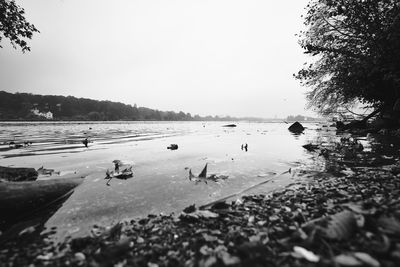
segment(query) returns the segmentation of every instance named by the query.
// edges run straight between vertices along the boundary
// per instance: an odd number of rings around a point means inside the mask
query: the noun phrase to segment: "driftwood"
[[[32,212],[44,206],[48,205],[72,191],[77,186],[82,183],[83,179],[79,177],[72,178],[63,178],[44,180],[17,182],[0,182],[0,221],[6,219],[23,216],[23,214]]]
[[[0,166],[0,179],[2,179],[7,181],[11,181],[15,182],[20,181],[32,181],[36,180],[38,176],[38,172],[33,168],[20,168],[4,167]]]

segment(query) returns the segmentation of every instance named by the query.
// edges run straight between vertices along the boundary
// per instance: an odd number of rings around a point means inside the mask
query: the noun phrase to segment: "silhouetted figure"
[[[246,143],[244,147],[244,148],[247,153],[248,149],[248,144]]]
[[[88,146],[88,142],[89,144],[88,138],[86,138],[81,142],[85,145],[86,149]]]

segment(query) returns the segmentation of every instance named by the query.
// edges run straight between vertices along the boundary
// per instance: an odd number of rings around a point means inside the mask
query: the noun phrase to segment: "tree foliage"
[[[323,114],[330,113],[340,107],[350,106],[357,102],[363,103],[375,107],[381,107],[392,108],[394,103],[400,96],[400,2],[396,0],[312,0],[307,6],[307,12],[305,19],[306,30],[300,33],[299,43],[306,53],[311,55],[313,60],[297,73],[296,78],[300,80],[302,84],[311,88],[307,95],[310,106]]]
[[[90,99],[50,95],[37,95],[25,93],[18,93],[14,94],[3,91],[0,91],[0,120],[45,120],[45,119],[34,115],[31,110],[36,109],[42,113],[51,112],[55,120],[74,120],[83,121],[87,120],[96,121],[108,121],[119,120],[136,121],[140,120],[163,121],[180,121],[203,120],[232,120],[236,118],[226,117],[222,118],[209,116],[205,117],[201,117],[197,115],[193,116],[189,113],[168,111],[161,111],[144,107],[140,107],[128,105],[122,103],[109,101],[99,101]]]
[[[27,22],[24,16],[25,13],[23,8],[19,7],[14,0],[0,0],[0,43],[4,37],[9,40],[14,48],[20,47],[23,52],[31,50],[27,43],[25,39],[31,39],[34,32],[38,32],[34,25]],[[0,48],[2,47],[0,44]]]

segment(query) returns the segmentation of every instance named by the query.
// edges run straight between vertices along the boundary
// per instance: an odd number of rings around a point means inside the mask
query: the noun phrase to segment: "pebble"
[[[78,252],[74,254],[75,258],[75,260],[79,263],[83,263],[83,260],[84,262],[86,258],[84,254],[80,252]]]

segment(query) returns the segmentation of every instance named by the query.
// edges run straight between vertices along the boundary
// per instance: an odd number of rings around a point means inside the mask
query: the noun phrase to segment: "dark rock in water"
[[[345,124],[341,121],[337,121],[335,126],[337,126],[335,127],[339,130],[345,129]]]
[[[359,120],[354,120],[352,121],[346,125],[346,128],[351,129],[365,129],[367,125],[365,121]]]
[[[21,148],[25,145],[14,143],[16,142],[12,141],[9,143],[9,148],[16,149]]]
[[[291,125],[288,129],[290,131],[294,133],[299,133],[303,132],[305,128],[300,123],[296,121],[296,122]]]
[[[317,145],[309,144],[305,144],[307,145],[303,145],[303,149],[304,148],[309,151],[314,151],[320,147]]]
[[[235,124],[228,124],[226,125],[221,126],[223,127],[237,127],[237,125]]]
[[[166,148],[172,150],[177,150],[178,149],[178,145],[176,144],[172,144]]]
[[[196,208],[194,203],[193,205],[191,205],[187,207],[184,209],[183,208],[183,212],[188,213],[192,213],[196,211]]]
[[[0,179],[4,179],[8,181],[14,181],[12,182],[23,181],[32,181],[36,180],[38,176],[38,172],[33,168],[18,168],[4,167],[0,166]]]
[[[360,120],[354,120],[346,124],[340,121],[337,121],[336,124],[336,128],[339,130],[351,130],[355,129],[357,130],[362,129],[366,129],[367,125],[368,124],[364,121]]]
[[[223,209],[229,209],[230,207],[230,205],[225,202],[218,202],[212,205],[212,209],[218,209],[216,210]]]

